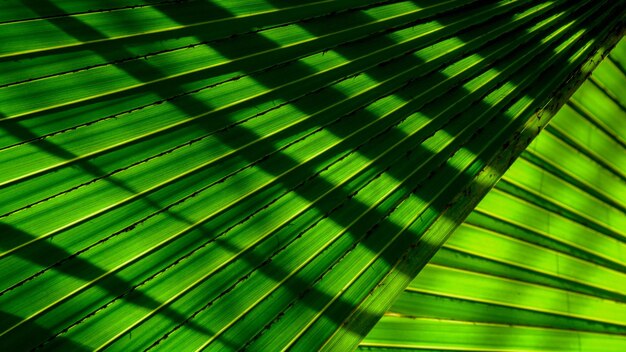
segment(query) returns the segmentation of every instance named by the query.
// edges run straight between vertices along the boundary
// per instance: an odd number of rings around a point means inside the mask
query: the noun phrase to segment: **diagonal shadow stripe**
[[[281,163],[285,161],[286,165],[296,167],[297,165],[293,160],[285,159],[281,157],[279,159]],[[209,108],[205,105],[197,105],[198,110],[199,109],[207,109]],[[255,140],[259,138],[259,136],[256,136],[252,134],[249,134],[251,140]],[[188,109],[192,108],[188,105],[184,105],[186,106],[181,107],[181,109]],[[277,175],[278,171],[279,170],[272,170],[270,169],[269,171]],[[158,75],[158,72],[152,71],[147,71],[152,72],[156,75]],[[310,172],[313,170],[309,170],[306,172]],[[242,133],[246,133],[244,130]],[[149,76],[151,74],[150,73],[147,75]],[[300,69],[298,66],[298,70]],[[239,130],[236,132],[240,132]],[[327,185],[330,186],[332,185]]]

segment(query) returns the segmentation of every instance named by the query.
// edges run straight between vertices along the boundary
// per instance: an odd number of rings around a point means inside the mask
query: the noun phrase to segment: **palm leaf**
[[[0,41],[0,166],[0,248],[0,341],[3,349],[127,350],[272,349],[343,349],[355,346],[443,242],[619,37],[623,28],[624,4],[613,1],[364,1],[210,1],[206,0],[140,1],[11,0],[2,3]]]
[[[547,128],[508,170],[502,179],[413,281],[360,346],[362,350],[413,348],[421,350],[540,351],[623,351],[626,347],[626,245],[626,192],[625,163],[626,133],[623,122],[626,117],[626,40],[622,41],[559,112]]]

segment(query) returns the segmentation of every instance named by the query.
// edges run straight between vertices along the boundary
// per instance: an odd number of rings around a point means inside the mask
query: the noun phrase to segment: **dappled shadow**
[[[44,241],[36,248],[27,248],[18,254],[43,267],[50,265],[45,257],[50,256],[58,258],[70,258],[70,261],[52,265],[54,270],[71,277],[79,279],[88,285],[95,280],[97,286],[107,291],[111,295],[119,295],[123,293],[125,298],[129,303],[150,309],[160,309],[162,314],[173,321],[181,321],[187,317],[167,307],[161,307],[161,303],[136,290],[132,295],[125,296],[133,288],[132,284],[90,262],[70,253],[48,241]],[[12,342],[21,341],[19,345],[11,348],[34,348],[39,338],[43,340],[56,336],[58,332],[54,334],[47,330],[37,329],[31,318],[27,321],[12,319],[0,319],[4,330],[11,329],[10,338]],[[32,240],[32,236],[4,224],[0,223],[0,234],[24,241]],[[188,327],[208,335],[212,335],[209,330],[192,322]],[[71,347],[73,344],[65,345],[68,340],[61,338],[65,348]],[[29,347],[23,345],[27,341],[34,344]],[[8,307],[0,310],[0,314],[5,314]],[[74,319],[78,318],[69,316],[65,319]],[[3,335],[2,339],[7,339],[7,335]],[[9,344],[8,341],[1,344]]]
[[[473,179],[473,175],[462,173],[446,163],[455,150],[450,148],[440,155],[435,156],[420,144],[438,130],[443,129],[452,135],[460,134],[468,116],[459,115],[463,110],[456,112],[455,117],[433,118],[435,122],[428,128],[410,137],[394,128],[402,119],[403,115],[395,116],[396,120],[379,122],[380,117],[363,110],[364,106],[386,95],[396,94],[401,98],[412,101],[419,90],[428,88],[429,82],[448,82],[448,77],[435,71],[425,77],[423,62],[413,56],[401,55],[384,68],[373,71],[372,78],[381,81],[388,80],[399,66],[413,67],[411,76],[397,78],[390,92],[384,84],[360,100],[350,101],[348,95],[333,88],[316,91],[316,99],[300,100],[309,93],[314,84],[329,84],[346,79],[347,69],[340,75],[326,79],[306,80],[307,85],[300,88],[289,84],[295,78],[305,78],[315,76],[316,70],[296,61],[297,55],[259,34],[249,34],[240,41],[246,45],[233,45],[227,41],[214,42],[220,35],[233,30],[226,25],[207,27],[190,27],[204,18],[204,14],[224,19],[233,18],[232,14],[210,2],[194,1],[195,7],[186,10],[162,6],[158,10],[192,32],[177,32],[173,35],[192,35],[202,42],[211,42],[211,46],[231,61],[217,69],[208,69],[171,79],[163,80],[169,76],[146,61],[137,60],[131,65],[118,66],[143,85],[99,98],[62,106],[58,110],[106,101],[113,98],[122,99],[125,95],[152,92],[190,117],[202,116],[217,108],[208,102],[181,93],[187,92],[186,84],[228,74],[232,81],[244,73],[266,87],[274,89],[272,93],[257,99],[222,110],[216,117],[190,119],[189,123],[218,138],[254,166],[278,178],[285,190],[294,192],[310,202],[333,221],[344,227],[352,226],[352,218],[333,216],[337,204],[333,202],[320,202],[320,196],[330,199],[353,199],[353,195],[321,177],[313,162],[301,163],[286,154],[280,149],[271,143],[278,138],[263,140],[261,136],[231,120],[229,113],[264,102],[276,99],[281,102],[274,110],[289,103],[302,112],[315,117],[282,132],[282,136],[295,135],[323,127],[343,141],[336,147],[328,150],[315,161],[321,165],[341,153],[357,153],[377,162],[370,167],[386,172],[398,181],[403,180],[405,192],[413,193],[424,200],[436,199],[440,191],[435,187],[422,187],[438,185],[431,178],[447,176],[455,183],[448,191],[450,195],[458,192]],[[150,36],[127,39],[112,52],[100,47],[100,41],[108,37],[71,16],[49,20],[68,34],[84,42],[94,42],[88,48],[112,63],[123,57],[133,57],[133,53],[124,50],[123,45],[132,45],[133,40],[148,40]],[[399,234],[404,230],[387,219],[387,214],[352,200],[353,214],[369,214],[372,219],[370,226],[374,228],[378,221],[383,221],[386,232]],[[511,131],[516,129],[507,126],[507,119],[490,118],[481,122],[490,125],[478,134],[463,131],[465,141],[507,128]],[[317,310],[321,304],[334,298],[298,281],[288,287],[301,295],[310,294],[323,299],[309,303]],[[386,244],[385,240],[362,237],[371,233],[368,227],[362,227],[366,231],[350,234],[376,253],[384,249]],[[42,150],[72,161],[76,156],[48,143],[38,143]],[[24,140],[31,140],[37,136],[6,123],[1,126]],[[423,168],[438,171],[419,175],[408,161],[416,163],[421,159],[434,160]],[[358,12],[345,15],[345,19],[356,25],[371,22],[370,18]],[[364,38],[375,41],[382,48],[391,47],[395,44],[377,32]],[[347,46],[332,49],[349,60],[357,60],[356,51]],[[77,165],[97,177],[110,175],[81,161]],[[327,103],[348,101],[320,115],[319,99]],[[418,240],[419,235],[406,233],[396,246],[402,247]],[[50,2],[32,1],[32,9],[48,7],[47,12],[57,11]],[[400,112],[407,114],[420,109],[431,101],[425,99]],[[331,312],[345,312],[350,307],[344,307],[325,314],[339,324],[344,317]],[[441,92],[449,91],[463,82],[468,76],[441,86]],[[288,274],[274,269],[261,269],[266,276],[276,278]],[[305,22],[301,26],[316,36],[325,34],[317,27]],[[383,258],[390,263],[397,263],[398,255],[392,251],[384,251]],[[389,160],[377,161],[382,152],[403,151]],[[430,205],[438,212],[445,210],[449,205],[447,201],[438,201]],[[332,198],[311,188],[303,179],[315,183],[318,190],[333,190]],[[459,90],[457,96],[486,95],[490,90],[475,92]],[[353,134],[356,124],[368,127],[370,133]],[[480,103],[471,111],[492,111],[493,107]],[[446,101],[440,100],[434,104],[433,112],[446,107]],[[469,144],[469,150],[480,156],[482,149],[471,149],[484,143]],[[389,150],[384,149],[391,141],[406,141]],[[252,21],[247,19],[240,23],[243,33]],[[252,50],[264,54],[240,59]],[[278,14],[273,14],[265,24],[278,22]],[[251,263],[263,264],[268,258],[254,258]],[[98,277],[99,268],[89,267],[88,271]],[[502,43],[487,42],[477,48],[482,48]],[[448,62],[442,61],[429,68],[434,70]],[[81,278],[80,273],[69,270],[68,274]],[[536,41],[529,41],[527,48],[536,47]],[[30,253],[25,259],[38,263]],[[69,257],[69,253],[58,253],[60,257]],[[282,70],[280,75],[270,73],[278,69]],[[187,321],[175,315],[172,320]],[[498,107],[498,111],[507,107],[508,103]],[[402,26],[416,25],[419,20]],[[371,130],[380,130],[372,137]],[[467,11],[472,9],[462,8],[457,11]],[[152,204],[158,210],[160,204]],[[348,304],[340,300],[338,305]],[[261,72],[259,67],[270,71]],[[312,48],[310,54],[318,49]],[[360,45],[356,42],[349,45]]]
[[[24,342],[18,346],[13,346],[0,339],[0,348],[7,351],[12,350],[23,350],[28,347],[24,344],[31,336],[52,336],[54,332],[31,322],[27,323],[30,335],[20,340]],[[77,342],[61,337],[60,339],[64,347],[68,350],[79,352],[86,352],[91,350],[86,347],[81,345]],[[0,311],[0,321],[9,325],[13,325],[21,322],[23,318],[12,315],[2,311]]]

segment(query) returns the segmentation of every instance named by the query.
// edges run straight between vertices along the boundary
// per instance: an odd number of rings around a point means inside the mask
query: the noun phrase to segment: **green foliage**
[[[137,1],[10,0],[0,3],[0,199],[0,345],[2,349],[121,350],[209,350],[346,349],[355,346],[467,214],[545,124],[564,98],[554,95],[574,89],[583,69],[591,70],[622,24],[623,4],[612,1],[396,1],[161,0]]]
[[[379,350],[397,347],[424,349],[522,351],[623,351],[626,347],[626,177],[626,134],[620,121],[626,117],[626,60],[618,57],[626,47],[626,40],[622,40],[538,137],[505,174],[503,178],[418,275],[361,345],[361,350]]]

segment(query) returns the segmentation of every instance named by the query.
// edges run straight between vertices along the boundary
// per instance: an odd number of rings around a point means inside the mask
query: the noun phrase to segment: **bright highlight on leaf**
[[[612,1],[343,0],[339,1],[215,0],[8,0],[0,3],[0,205],[0,349],[5,350],[279,350],[353,350],[417,274],[438,251],[450,235],[575,90],[620,37],[623,25],[624,4]],[[572,215],[550,219],[550,232],[557,226],[571,244],[580,236],[567,230],[602,231],[574,225],[581,219],[618,232],[624,222],[604,207],[595,214],[598,194],[619,201],[609,185],[572,202],[552,202]],[[606,156],[603,139],[621,147],[619,119],[597,117],[591,124],[604,132],[590,152],[606,172],[624,175],[617,156]],[[543,184],[561,197],[572,197],[580,185],[558,188],[558,178],[577,178],[588,188],[596,187],[592,169],[574,164]],[[540,175],[530,149],[517,173],[526,176],[497,191],[510,204],[520,186],[535,199],[538,195],[526,190]],[[575,96],[566,107],[571,114],[596,115],[620,105],[580,108],[619,83],[603,79],[597,94]],[[555,124],[548,134],[554,138],[534,148],[570,148],[563,135],[578,136],[584,128]],[[616,261],[608,236],[596,244],[578,243],[599,259]]]
[[[626,184],[621,166],[608,160],[620,161],[626,153],[625,145],[621,142],[626,135],[615,129],[597,127],[605,121],[610,121],[615,113],[626,113],[626,60],[618,60],[612,53],[600,65],[593,75],[576,92],[568,103],[506,173],[502,179],[424,268],[360,345],[361,351],[398,348],[456,351],[623,351],[626,347],[626,218]],[[623,39],[614,50],[617,54],[626,47]],[[610,69],[622,82],[603,73]]]

